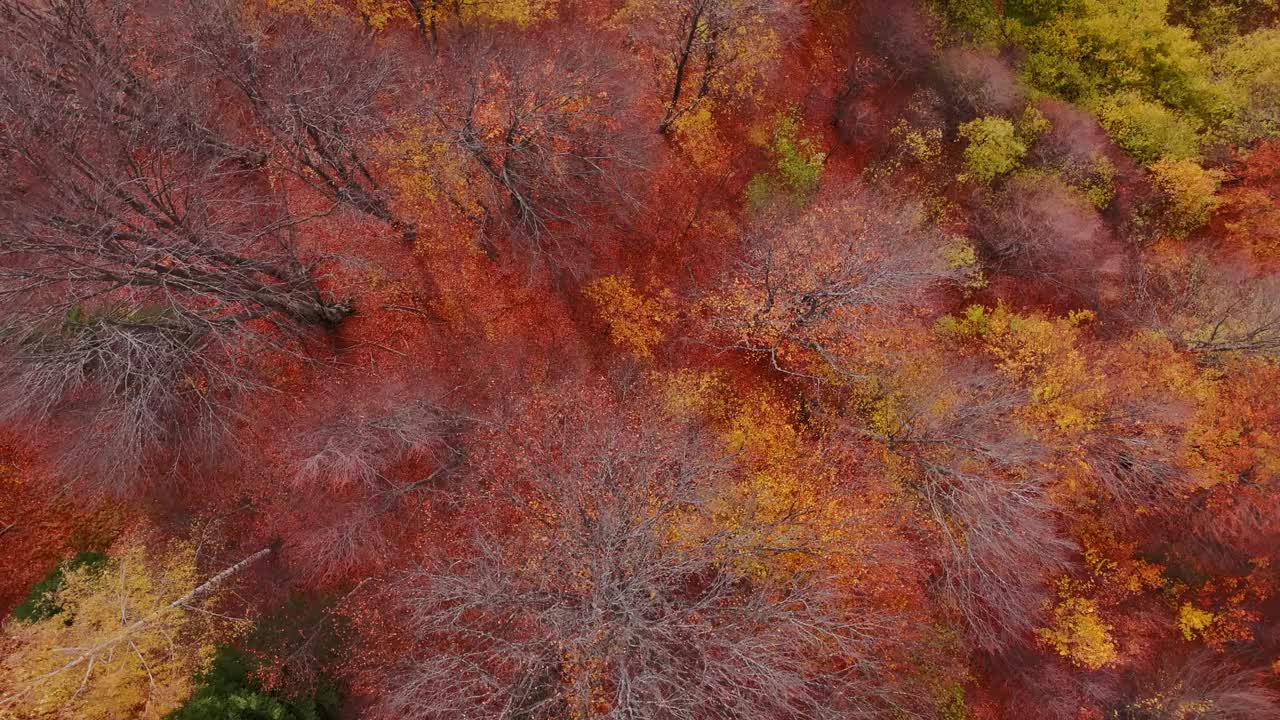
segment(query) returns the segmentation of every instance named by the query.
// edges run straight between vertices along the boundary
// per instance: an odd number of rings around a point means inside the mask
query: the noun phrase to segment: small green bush
[[[1027,146],[1018,136],[1015,126],[1008,120],[1000,117],[988,116],[961,125],[959,129],[960,136],[968,142],[964,154],[967,170],[967,175],[987,184],[997,177],[1016,169],[1027,150]]]
[[[774,159],[774,171],[756,174],[751,180],[746,190],[746,203],[750,209],[760,209],[781,197],[801,205],[806,204],[818,188],[826,154],[816,149],[814,141],[810,138],[802,137],[800,121],[795,111],[791,110],[777,114],[770,152]]]
[[[209,670],[199,677],[197,690],[182,706],[168,715],[166,720],[337,720],[339,703],[336,690],[331,684],[322,685],[313,696],[294,698],[283,697],[264,690],[254,677],[255,663],[250,657],[232,647],[220,646]]]

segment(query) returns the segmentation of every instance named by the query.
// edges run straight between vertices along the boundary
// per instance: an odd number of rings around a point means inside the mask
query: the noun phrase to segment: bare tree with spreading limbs
[[[383,716],[400,718],[503,717],[563,717],[683,719],[872,717],[905,700],[887,681],[894,648],[884,643],[895,614],[859,598],[858,582],[843,575],[829,548],[772,542],[805,521],[794,516],[728,526],[714,513],[715,498],[736,475],[733,467],[698,430],[639,399],[618,409],[595,397],[566,396],[563,400],[537,403],[490,437],[476,492],[487,516],[503,520],[484,524],[454,551],[423,562],[391,588],[417,651],[378,673],[385,683],[380,709]]]
[[[180,15],[192,28],[189,39],[194,71],[224,80],[233,91],[226,100],[244,106],[268,140],[267,152],[274,165],[334,204],[386,224],[410,244],[417,239],[418,229],[393,209],[389,190],[377,173],[375,143],[391,131],[394,109],[409,104],[406,91],[409,86],[406,64],[392,51],[379,47],[353,22],[332,18],[321,31],[314,22],[295,13],[258,13],[251,19],[243,2],[182,3]]]
[[[1046,476],[1037,469],[1046,459],[1047,449],[1019,429],[1014,414],[1026,398],[985,367],[955,366],[937,383],[908,387],[899,401],[899,421],[889,428],[875,431],[860,426],[855,432],[884,443],[893,454],[906,461],[909,473],[903,482],[936,532],[931,539],[938,568],[933,582],[942,606],[958,621],[975,647],[998,652],[1019,642],[1038,625],[1045,604],[1051,597],[1050,578],[1065,568],[1075,546],[1058,532],[1046,488]]]
[[[225,398],[250,384],[246,363],[236,357],[253,343],[334,326],[352,311],[349,304],[333,300],[317,286],[313,265],[298,257],[293,244],[295,229],[310,218],[291,214],[274,186],[255,168],[251,149],[220,138],[217,123],[201,115],[200,100],[188,97],[205,87],[165,68],[143,73],[130,49],[136,27],[126,5],[64,0],[43,7],[7,1],[0,55],[0,151],[11,168],[0,185],[0,295],[6,303],[0,328],[0,408],[10,418],[69,421],[74,475],[94,476],[104,488],[119,490],[149,465],[170,463],[174,451],[207,442],[226,428]]]

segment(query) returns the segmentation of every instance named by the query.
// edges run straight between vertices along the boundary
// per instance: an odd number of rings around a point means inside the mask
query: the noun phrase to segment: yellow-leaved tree
[[[140,542],[131,542],[101,567],[86,566],[67,572],[58,588],[45,601],[57,610],[35,622],[11,621],[5,628],[14,650],[4,659],[0,677],[0,718],[161,718],[182,703],[191,692],[192,678],[211,661],[216,640],[241,624],[208,608],[225,581],[273,551],[263,548],[202,582],[198,575],[195,545],[177,541],[159,552],[151,552]]]
[[[672,307],[672,295],[668,289],[653,293],[645,293],[636,289],[627,276],[609,275],[592,282],[584,291],[585,296],[595,304],[597,317],[608,326],[610,338],[614,344],[627,350],[640,359],[652,358],[654,348],[664,340],[667,328],[675,317]]]

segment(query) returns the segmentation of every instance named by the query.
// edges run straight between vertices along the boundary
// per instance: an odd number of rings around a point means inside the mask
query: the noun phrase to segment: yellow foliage
[[[36,623],[9,622],[5,630],[16,642],[16,650],[4,660],[4,678],[0,680],[0,697],[13,698],[9,708],[17,717],[132,718],[161,718],[189,696],[193,675],[205,668],[214,652],[210,622],[203,616],[172,604],[198,586],[194,547],[186,543],[174,543],[162,556],[153,557],[140,545],[129,546],[99,571],[86,567],[68,573],[55,598],[63,612]]]
[[[612,342],[629,351],[638,358],[647,359],[652,357],[652,350],[665,337],[665,330],[674,318],[670,292],[665,290],[653,296],[646,296],[637,291],[626,277],[610,275],[602,278],[590,284],[584,291],[585,296],[594,303],[598,317],[608,326]]]
[[[1254,482],[1267,482],[1280,476],[1280,435],[1274,432],[1269,419],[1277,412],[1274,389],[1280,378],[1280,367],[1266,361],[1237,360],[1206,372],[1209,389],[1204,395],[1184,438],[1186,449],[1184,460],[1198,478],[1202,487],[1232,487],[1246,477],[1258,478]]]
[[[889,131],[891,136],[898,144],[899,148],[907,157],[924,164],[930,164],[940,159],[942,152],[942,145],[943,135],[940,128],[916,128],[902,119]]]
[[[1210,717],[1209,713],[1214,709],[1215,701],[1210,699],[1194,700],[1181,699],[1176,695],[1180,687],[1175,687],[1173,691],[1168,691],[1148,697],[1136,702],[1131,706],[1136,710],[1143,711],[1153,717],[1167,718],[1171,720],[1195,720],[1199,718]]]
[[[978,342],[996,359],[1001,370],[1027,385],[1031,393],[1028,415],[1030,420],[1047,423],[1062,432],[1088,431],[1096,425],[1102,414],[1104,395],[1100,377],[1088,364],[1076,345],[1080,326],[1095,317],[1091,311],[1075,311],[1062,318],[1049,319],[1036,315],[1017,315],[1001,305],[992,310],[976,304],[966,309],[962,316],[945,316],[937,326],[943,336],[962,341]]]
[[[704,170],[718,166],[729,158],[729,150],[718,133],[712,112],[714,104],[710,102],[703,102],[695,109],[678,117],[672,124],[672,133],[676,141],[697,168]]]
[[[965,288],[972,290],[982,289],[988,285],[988,281],[981,268],[975,246],[965,237],[953,237],[943,250],[944,258],[950,268],[963,273],[963,284]]]
[[[408,20],[407,3],[402,0],[356,0],[356,11],[374,31],[384,30],[390,23],[396,20]]]
[[[636,45],[647,50],[656,67],[656,83],[659,94],[668,105],[669,119],[700,111],[708,101],[715,103],[714,110],[758,97],[771,66],[780,56],[781,38],[773,26],[768,4],[750,0],[712,0],[698,5],[703,9],[695,15],[690,0],[627,0],[609,22],[612,26],[626,33]],[[691,38],[688,56],[682,73],[677,71],[677,53],[670,52],[671,42]],[[671,99],[678,76],[682,90],[678,101]],[[689,18],[696,18],[698,23],[690,35]]]
[[[1216,619],[1216,615],[1212,612],[1200,609],[1189,603],[1184,602],[1179,610],[1177,623],[1179,631],[1186,640],[1190,641],[1198,637],[1204,637],[1208,629],[1212,626]]]
[[[845,505],[832,493],[833,471],[815,467],[813,447],[806,445],[801,428],[792,420],[797,408],[765,389],[744,395],[715,373],[686,370],[656,375],[655,379],[664,389],[668,405],[677,413],[696,412],[715,421],[722,441],[744,471],[742,480],[729,491],[708,499],[720,531],[764,533],[749,540],[773,547],[839,548],[842,553],[853,549],[859,540],[851,534],[855,511]],[[739,568],[745,572],[761,574],[813,560],[793,554],[782,553],[775,557],[762,557],[750,567]],[[699,532],[692,527],[680,527],[677,536]]]
[[[1090,669],[1099,669],[1113,662],[1118,655],[1110,634],[1111,628],[1099,618],[1097,605],[1094,601],[1081,597],[1068,596],[1061,599],[1054,611],[1054,622],[1052,628],[1043,628],[1038,631],[1041,640],[1076,665]]]
[[[775,521],[798,510],[812,512],[819,501],[812,488],[801,475],[803,466],[799,432],[788,420],[793,410],[769,395],[761,394],[744,401],[727,424],[725,441],[730,451],[738,457],[749,470],[746,486],[742,488],[744,498],[726,507],[729,513],[739,513],[737,502],[746,501],[757,516],[769,521]]]
[[[420,5],[423,21],[429,24],[439,24],[454,18],[463,22],[473,21],[512,24],[523,27],[556,14],[553,0],[461,0],[455,3],[425,2]],[[336,0],[266,0],[267,9],[300,14],[316,18],[331,17],[341,14],[351,15],[373,30],[379,32],[398,24],[416,23],[410,4],[402,0],[356,0],[349,6],[340,5]]]
[[[391,201],[397,215],[415,220],[420,228],[436,230],[421,232],[418,241],[420,252],[430,245],[432,249],[454,251],[462,250],[481,251],[473,245],[476,233],[459,231],[483,216],[484,210],[478,199],[479,193],[470,186],[471,180],[469,161],[458,152],[455,145],[435,135],[416,118],[401,122],[394,131],[378,139],[374,146],[381,162],[385,164],[388,183],[395,189]]]
[[[1087,528],[1080,538],[1083,558],[1091,576],[1090,587],[1094,588],[1100,596],[1116,601],[1127,599],[1144,591],[1159,589],[1166,585],[1162,566],[1135,557],[1137,547],[1135,543],[1122,543],[1111,528],[1104,526]]]
[[[654,374],[654,382],[661,390],[668,409],[677,414],[700,413],[715,420],[723,420],[731,414],[729,388],[718,372],[686,369]]]
[[[493,23],[507,23],[524,28],[535,22],[553,17],[556,13],[556,6],[554,0],[500,0],[493,2],[486,0],[464,0],[458,7],[458,13],[461,20],[466,21],[470,20]],[[443,15],[443,11],[437,11],[437,15]]]
[[[286,13],[302,14],[308,17],[318,18],[331,17],[343,12],[335,0],[266,0],[265,4],[268,9]],[[254,0],[250,0],[250,6],[257,4]]]
[[[1151,166],[1152,181],[1166,197],[1166,224],[1177,234],[1189,234],[1207,223],[1212,213],[1220,203],[1215,194],[1225,175],[1221,171],[1204,169],[1193,160],[1165,158]]]

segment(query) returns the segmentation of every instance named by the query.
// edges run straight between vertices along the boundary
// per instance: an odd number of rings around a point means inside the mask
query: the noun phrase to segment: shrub
[[[777,114],[770,150],[774,165],[774,171],[757,174],[751,179],[746,191],[746,201],[749,208],[760,209],[780,199],[785,199],[800,205],[806,204],[817,190],[826,154],[818,150],[811,138],[801,136],[801,127],[799,119],[794,109]]]
[[[1219,171],[1204,169],[1194,161],[1165,158],[1151,166],[1153,184],[1159,189],[1164,197],[1163,224],[1175,235],[1187,235],[1205,225],[1220,202],[1215,194],[1224,175]]]

